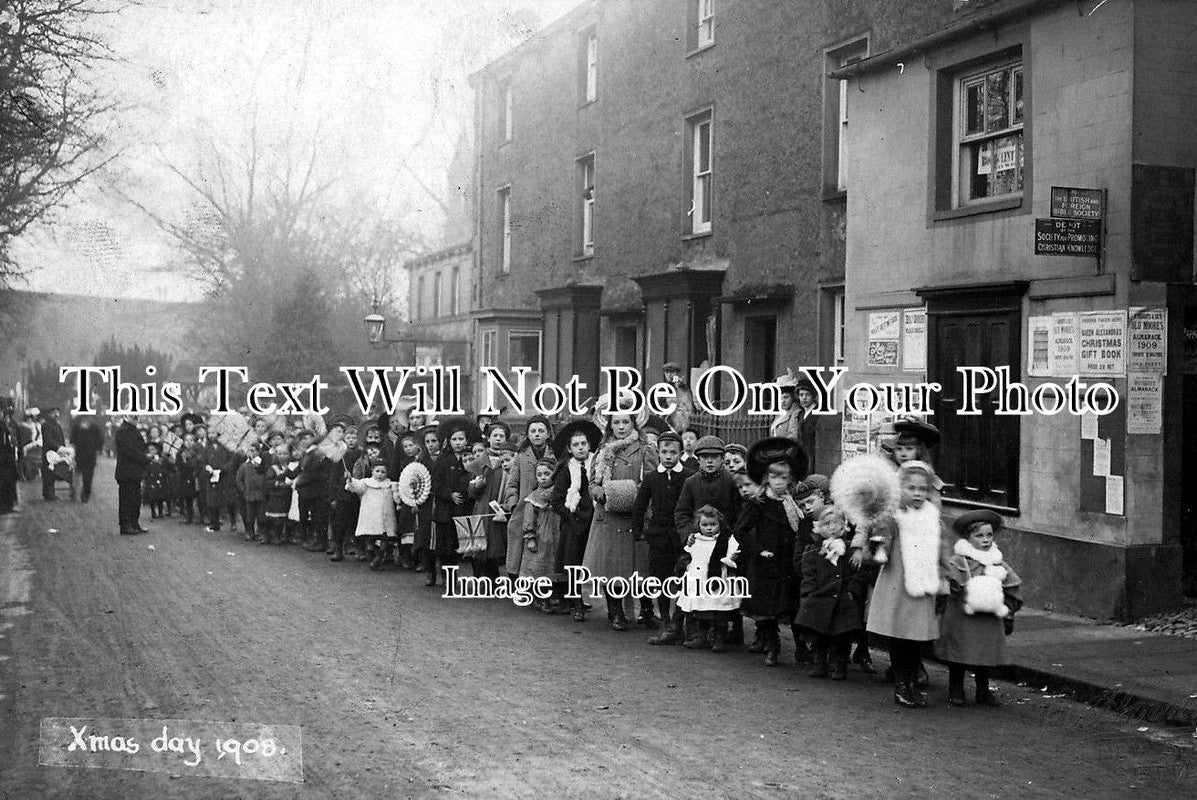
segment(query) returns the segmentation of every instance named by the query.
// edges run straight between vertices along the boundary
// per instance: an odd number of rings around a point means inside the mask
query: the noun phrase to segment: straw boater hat
[[[766,437],[753,444],[749,449],[746,461],[748,476],[753,482],[759,484],[763,483],[768,466],[777,462],[785,462],[790,464],[793,477],[798,482],[806,477],[808,468],[808,457],[799,443],[789,437]]]

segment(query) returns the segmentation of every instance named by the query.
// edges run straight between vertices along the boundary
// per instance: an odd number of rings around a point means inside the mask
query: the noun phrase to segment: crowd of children
[[[917,418],[897,421],[886,454],[848,458],[830,477],[808,473],[810,460],[800,438],[770,435],[745,448],[693,430],[674,431],[660,418],[605,413],[606,398],[599,398],[592,417],[570,420],[556,430],[548,418],[532,417],[517,437],[505,420],[452,418],[430,425],[413,413],[358,426],[349,418],[334,418],[324,430],[278,430],[258,419],[237,446],[209,437],[203,418],[189,414],[173,425],[146,430],[152,462],[145,476],[144,496],[153,516],[204,522],[212,533],[242,521],[245,538],[264,545],[297,543],[340,562],[349,554],[377,570],[389,565],[425,573],[427,586],[436,586],[446,567],[468,562],[476,577],[547,579],[554,591],[531,605],[538,613],[564,613],[579,623],[600,602],[613,629],[661,628],[648,643],[722,652],[745,644],[744,619],[754,622],[755,640],[747,647],[771,667],[781,661],[782,629],[788,627],[794,641],[794,661],[815,677],[845,680],[851,663],[870,674],[869,638],[888,647],[895,702],[904,707],[926,707],[924,656],[930,651],[949,664],[949,703],[964,706],[964,674],[973,671],[978,705],[999,705],[988,684],[990,669],[1006,662],[1004,642],[1020,604],[1019,579],[994,542],[1003,518],[988,510],[971,511],[953,519],[954,547],[946,546],[941,530],[940,497],[945,487],[929,461],[939,432]],[[568,567],[582,567],[605,579],[639,576],[678,580],[678,597],[629,598],[605,589],[583,597],[566,596]],[[747,595],[711,591],[709,578],[746,580]],[[795,401],[811,389],[794,381],[781,386]]]

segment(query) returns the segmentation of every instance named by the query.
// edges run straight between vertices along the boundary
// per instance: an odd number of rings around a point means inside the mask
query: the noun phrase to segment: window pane
[[[1023,136],[1020,132],[1008,136],[1004,136],[965,146],[967,158],[963,159],[962,168],[969,171],[969,199],[993,197],[1022,191],[1023,163]]]
[[[710,122],[705,122],[698,125],[697,140],[697,166],[699,172],[707,172],[710,168]]]
[[[1014,112],[1014,123],[1019,123],[1023,122],[1023,72],[1020,67],[1014,71],[1013,76]]]
[[[540,335],[536,333],[513,333],[509,336],[509,364],[512,369],[519,367],[528,367],[535,371],[540,371]]]
[[[1011,123],[1010,94],[1010,71],[1003,70],[986,76],[985,107],[985,128],[986,132],[999,131],[1009,127]]]
[[[984,82],[976,82],[965,86],[966,122],[966,135],[984,132]]]
[[[701,222],[705,225],[709,225],[711,218],[711,193],[712,182],[710,175],[705,175],[700,179],[701,197],[701,205],[699,217]]]

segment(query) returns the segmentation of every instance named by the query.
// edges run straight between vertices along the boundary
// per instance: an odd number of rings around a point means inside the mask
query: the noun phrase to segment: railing
[[[738,443],[747,446],[768,435],[772,418],[767,416],[748,415],[745,411],[726,416],[717,416],[707,413],[695,411],[690,415],[690,426],[702,435],[717,435],[727,444]]]

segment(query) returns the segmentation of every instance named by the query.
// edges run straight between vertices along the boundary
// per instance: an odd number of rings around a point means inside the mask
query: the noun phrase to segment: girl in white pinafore
[[[360,538],[383,539],[396,536],[396,526],[395,505],[399,502],[398,491],[398,484],[387,478],[387,464],[381,460],[371,462],[371,477],[362,479],[352,478],[347,479],[345,489],[362,496],[355,535]]]

